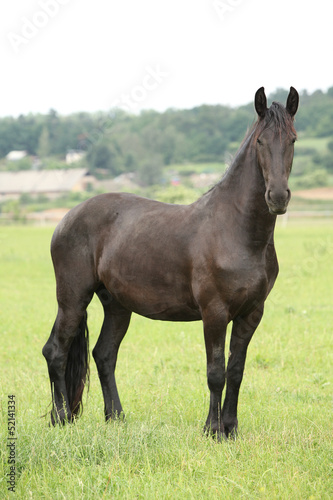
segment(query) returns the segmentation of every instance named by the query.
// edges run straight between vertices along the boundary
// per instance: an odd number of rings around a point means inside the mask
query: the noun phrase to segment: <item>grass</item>
[[[183,176],[188,176],[192,174],[211,173],[217,173],[222,176],[225,169],[225,164],[216,162],[207,162],[195,163],[187,162],[189,163],[173,164],[168,166],[163,169],[167,174],[172,176],[175,172]]]
[[[298,143],[301,148],[312,149],[316,150],[319,153],[326,153],[328,150],[328,146],[327,146],[331,139],[330,137],[303,137],[301,133],[299,139],[299,143]]]
[[[291,220],[285,228],[277,224],[276,243],[280,264],[280,276],[267,302],[264,318],[250,345],[239,405],[240,434],[237,440],[219,444],[201,434],[209,399],[205,373],[205,354],[201,322],[187,324],[154,322],[135,316],[119,352],[117,376],[119,390],[127,421],[105,424],[103,418],[103,401],[95,366],[91,361],[91,384],[82,418],[63,428],[51,428],[43,416],[49,409],[50,394],[46,364],[40,351],[49,334],[56,314],[55,285],[49,251],[52,228],[20,227],[0,227],[1,378],[1,431],[0,498],[39,499],[206,499],[214,498],[293,499],[329,499],[333,497],[332,396],[332,360],[333,233],[331,221]],[[9,394],[16,394],[16,495],[7,490],[8,457],[7,400]],[[99,304],[94,300],[88,309],[92,346],[96,342],[102,319]]]
[[[291,199],[288,210],[292,217],[292,212],[309,212],[309,211],[314,213],[319,212],[318,215],[328,213],[331,215],[331,212],[333,212],[333,199],[325,199],[321,200],[311,199],[305,199],[298,196],[294,194]]]

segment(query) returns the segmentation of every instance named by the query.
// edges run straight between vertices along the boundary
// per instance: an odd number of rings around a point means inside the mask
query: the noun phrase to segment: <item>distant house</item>
[[[13,150],[6,155],[6,159],[9,161],[18,161],[26,157],[27,155],[27,151]]]
[[[65,193],[85,191],[89,185],[94,185],[95,181],[94,177],[90,175],[88,169],[61,169],[57,170],[35,170],[12,172],[0,172],[0,201],[7,199],[17,199],[23,194],[28,194],[32,196],[44,195],[50,198],[55,198],[60,196]]]
[[[77,150],[69,150],[66,155],[66,156],[65,160],[68,165],[75,163],[79,161],[84,157],[86,153],[85,151]]]

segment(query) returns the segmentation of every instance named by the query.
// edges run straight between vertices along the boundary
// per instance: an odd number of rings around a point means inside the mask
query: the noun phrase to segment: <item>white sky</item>
[[[308,92],[333,86],[332,62],[333,30],[332,26],[333,2],[329,0],[282,0],[271,2],[267,0],[182,0],[155,1],[150,0],[16,0],[12,2],[2,1],[0,11],[1,53],[1,73],[0,116],[45,112],[52,108],[63,114],[79,111],[108,110],[118,102],[123,108],[136,112],[142,109],[190,108],[202,104],[225,104],[235,106],[252,102],[255,91],[263,85],[268,95],[278,87],[289,88],[291,84],[300,91],[307,88]]]

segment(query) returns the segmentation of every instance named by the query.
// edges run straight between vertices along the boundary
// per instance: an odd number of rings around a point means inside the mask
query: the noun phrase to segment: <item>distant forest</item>
[[[188,110],[170,109],[162,113],[154,111],[145,111],[138,115],[131,115],[115,108],[108,113],[90,113],[82,112],[63,117],[53,109],[46,115],[37,114],[22,115],[16,118],[8,117],[0,118],[0,158],[4,158],[11,150],[26,150],[30,156],[38,156],[42,161],[43,168],[55,168],[64,167],[64,157],[69,150],[87,151],[85,157],[78,166],[86,165],[92,173],[100,177],[113,177],[125,172],[141,172],[141,176],[149,185],[158,182],[161,170],[164,166],[176,164],[217,162],[225,163],[237,149],[245,134],[256,118],[253,103],[236,108],[219,105],[204,105]],[[309,140],[300,141],[296,148],[296,154],[307,160],[299,168],[309,171],[316,165],[329,175],[333,174],[333,86],[325,93],[318,90],[311,94],[303,90],[300,94],[300,106],[296,118],[296,127],[300,139],[319,138],[326,138],[324,151],[309,147]],[[31,168],[31,160],[26,158],[15,163],[1,160],[0,169],[18,169]],[[285,103],[288,91],[280,89],[269,96],[269,103],[276,101]]]

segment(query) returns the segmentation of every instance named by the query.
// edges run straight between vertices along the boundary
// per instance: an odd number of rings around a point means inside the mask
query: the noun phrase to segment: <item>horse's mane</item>
[[[283,105],[277,102],[273,102],[271,106],[267,111],[264,118],[259,118],[254,124],[248,132],[245,137],[243,143],[252,133],[255,141],[256,141],[261,133],[268,128],[275,128],[275,133],[281,135],[282,131],[290,136],[297,136],[296,129],[295,131],[293,118]]]

